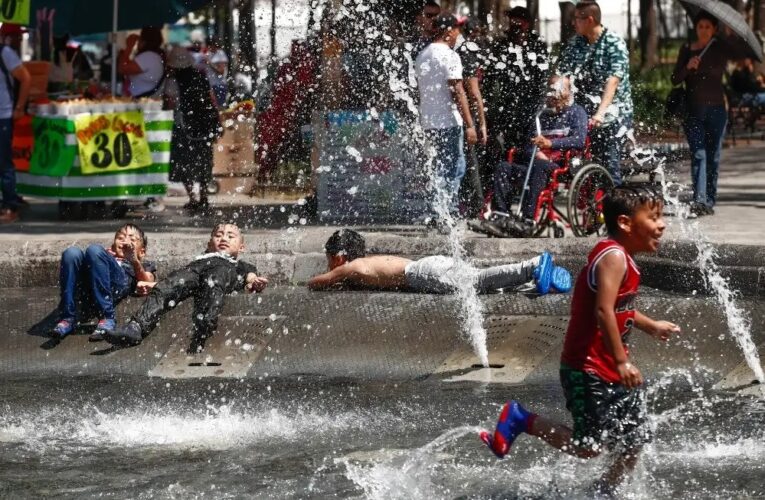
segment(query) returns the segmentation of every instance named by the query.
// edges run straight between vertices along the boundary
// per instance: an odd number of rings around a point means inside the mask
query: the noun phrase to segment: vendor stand
[[[79,215],[83,208],[93,203],[112,202],[113,215],[122,216],[126,209],[125,200],[162,196],[166,194],[170,164],[170,146],[173,117],[172,111],[162,111],[160,101],[131,102],[113,99],[104,102],[79,100],[37,105],[31,128],[31,154],[28,161],[17,161],[17,192],[26,195],[59,200],[60,215],[65,218]]]

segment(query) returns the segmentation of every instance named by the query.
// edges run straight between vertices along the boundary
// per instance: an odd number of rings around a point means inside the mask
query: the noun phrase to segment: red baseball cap
[[[0,36],[8,36],[21,35],[26,32],[28,32],[26,28],[18,24],[8,23],[3,23],[0,27]]]

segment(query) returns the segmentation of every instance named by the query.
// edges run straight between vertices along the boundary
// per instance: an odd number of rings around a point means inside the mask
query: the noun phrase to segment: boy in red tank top
[[[663,341],[680,331],[678,325],[665,321],[656,321],[634,309],[641,274],[631,256],[640,252],[656,252],[665,227],[662,217],[663,203],[660,193],[648,187],[616,187],[604,198],[604,215],[609,237],[597,243],[589,255],[587,264],[577,279],[572,300],[570,319],[561,358],[560,377],[566,400],[566,405],[573,418],[573,429],[526,410],[516,401],[510,401],[503,407],[494,435],[482,430],[480,437],[499,458],[507,454],[515,438],[522,432],[541,438],[552,446],[579,458],[593,458],[605,449],[615,452],[615,460],[595,487],[602,493],[610,493],[635,466],[642,446],[651,437],[645,421],[643,377],[637,367],[630,362],[627,340],[633,326]]]

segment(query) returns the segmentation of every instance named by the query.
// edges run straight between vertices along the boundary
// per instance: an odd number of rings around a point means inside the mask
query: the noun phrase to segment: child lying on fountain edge
[[[615,458],[601,479],[595,483],[596,493],[610,495],[636,464],[642,445],[650,440],[650,431],[646,424],[643,375],[630,361],[627,340],[633,325],[663,342],[681,329],[668,321],[656,321],[635,310],[640,274],[631,256],[639,252],[656,252],[665,227],[662,217],[663,199],[652,187],[616,187],[608,194],[603,202],[605,222],[610,237],[597,243],[588,256],[588,263],[578,276],[572,299],[571,316],[564,340],[560,369],[560,379],[566,399],[566,407],[572,413],[573,429],[551,421],[525,409],[514,399],[504,405],[494,435],[482,430],[480,437],[499,458],[506,455],[515,439],[524,432],[542,439],[552,446],[572,455],[585,459],[597,456],[605,449],[615,452]]]
[[[240,230],[236,224],[228,223],[220,223],[213,228],[207,247],[207,253],[198,256],[186,266],[173,272],[166,278],[156,283],[143,283],[139,285],[151,290],[143,305],[127,324],[106,335],[104,339],[113,344],[127,346],[138,345],[153,330],[161,316],[184,300],[190,297],[194,298],[192,322],[194,332],[189,352],[193,354],[202,350],[207,339],[214,334],[223,305],[225,296],[241,288],[249,292],[261,292],[267,285],[268,279],[258,276],[256,266],[237,259],[244,248],[244,240]]]
[[[329,271],[311,278],[307,284],[310,289],[317,290],[335,287],[354,287],[447,294],[456,292],[463,283],[471,283],[479,293],[488,293],[504,289],[516,289],[532,283],[539,294],[546,294],[552,289],[564,293],[571,289],[571,276],[565,269],[554,265],[552,256],[547,252],[526,261],[481,269],[445,256],[431,256],[416,260],[389,255],[366,256],[365,239],[358,233],[349,229],[342,229],[332,234],[325,245]]]

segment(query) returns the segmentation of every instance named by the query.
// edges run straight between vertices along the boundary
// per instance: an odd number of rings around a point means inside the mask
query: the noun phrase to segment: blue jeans
[[[495,210],[500,212],[509,213],[513,200],[520,195],[523,188],[523,183],[529,163],[511,164],[507,162],[501,162],[496,169],[494,179],[494,195],[492,199],[492,203]],[[537,200],[540,194],[548,182],[552,173],[559,166],[552,162],[535,159],[529,179],[529,191],[525,194],[521,213],[524,218],[530,220],[534,218]]]
[[[459,188],[466,171],[466,162],[463,147],[463,127],[452,127],[444,129],[430,129],[424,130],[429,143],[435,150],[434,162],[437,188],[440,192],[445,194],[448,208],[451,213],[456,213]]]
[[[702,106],[695,109],[691,109],[685,121],[684,126],[692,157],[691,164],[691,172],[695,202],[713,207],[716,201],[718,173],[721,150],[724,133],[727,122],[727,113],[723,105],[716,106]]]
[[[627,118],[622,120],[617,120],[608,124],[592,128],[590,132],[591,150],[594,159],[608,170],[611,175],[616,186],[620,185],[622,182],[620,162],[621,162],[621,152],[626,138],[626,134],[616,137],[624,126],[628,130],[632,128],[632,118]]]
[[[101,319],[115,319],[115,305],[130,293],[129,279],[125,271],[118,263],[116,259],[101,246],[97,245],[91,245],[84,251],[77,247],[69,247],[62,253],[60,273],[60,287],[61,299],[59,307],[60,319],[77,320],[77,302],[82,300],[84,304],[95,302]]]
[[[2,196],[2,208],[16,210],[19,208],[18,197],[16,190],[16,173],[12,158],[13,121],[11,117],[6,119],[0,119],[0,181]]]

